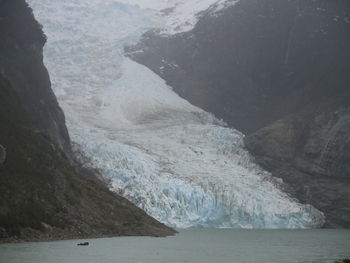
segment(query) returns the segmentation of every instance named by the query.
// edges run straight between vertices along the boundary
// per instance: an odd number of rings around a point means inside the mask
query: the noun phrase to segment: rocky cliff
[[[110,192],[95,176],[95,172],[84,169],[75,161],[71,149],[63,114],[51,89],[49,77],[43,63],[42,49],[45,42],[45,37],[40,26],[35,20],[30,9],[24,0],[0,0],[0,128],[0,242],[20,240],[42,240],[70,238],[96,237],[118,235],[145,235],[162,236],[171,234],[175,232],[152,218],[125,199]]]
[[[312,204],[327,215],[325,227],[349,227],[350,219],[350,132],[350,94],[328,100],[313,105],[309,105],[300,111],[285,118],[277,121],[245,138],[247,148],[256,156],[256,160],[263,166],[272,171],[274,175],[283,179],[289,185],[286,190],[303,202]]]
[[[303,202],[310,203],[326,213],[328,226],[341,227],[350,227],[349,208],[349,182],[350,176],[348,165],[350,131],[348,126],[350,101],[348,94],[350,82],[350,3],[345,0],[317,0],[313,1],[285,0],[242,0],[218,13],[213,13],[209,10],[200,14],[200,20],[194,29],[188,32],[171,36],[160,34],[156,31],[148,32],[137,45],[126,48],[126,52],[135,60],[144,64],[161,76],[184,98],[221,118],[229,124],[249,135],[246,140],[248,148],[255,155],[258,162],[288,183],[288,191]]]
[[[50,87],[50,81],[49,76],[43,62],[43,49],[46,39],[39,24],[34,20],[32,15],[24,1],[11,1],[1,0],[0,19],[0,30],[1,34],[0,47],[0,69],[2,74],[11,82],[11,86],[16,92],[24,109],[30,114],[37,128],[51,138],[62,149],[69,151],[69,138],[67,130],[65,126],[64,114],[58,105],[57,101]]]

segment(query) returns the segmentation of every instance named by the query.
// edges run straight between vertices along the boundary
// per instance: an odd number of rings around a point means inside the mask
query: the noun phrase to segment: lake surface
[[[136,237],[125,237],[85,240],[12,244],[6,244],[0,245],[0,263],[112,263],[173,263],[177,262],[200,263],[267,263],[332,262],[340,258],[350,257],[350,230],[243,230],[221,229],[197,229],[195,230],[181,230],[177,236],[164,238]],[[81,241],[90,241],[90,246],[79,248],[76,244]]]

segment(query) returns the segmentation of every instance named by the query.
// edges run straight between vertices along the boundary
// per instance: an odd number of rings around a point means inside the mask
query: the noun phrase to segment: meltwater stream
[[[44,53],[45,63],[50,73],[53,89],[65,113],[72,142],[89,160],[89,165],[102,171],[105,177],[110,180],[111,189],[126,197],[154,217],[170,226],[181,228],[196,227],[279,228],[307,228],[320,226],[323,222],[323,215],[311,206],[300,204],[278,189],[281,182],[253,163],[243,144],[243,135],[236,130],[227,127],[213,116],[194,106],[178,96],[161,78],[145,67],[123,56],[123,45],[136,42],[143,33],[152,28],[167,26],[163,31],[171,34],[190,29],[196,22],[195,13],[210,8],[215,12],[236,1],[223,1],[207,0],[203,1],[163,0],[88,0],[28,0],[36,17],[43,26],[48,39]],[[172,11],[166,17],[160,10],[165,8]],[[183,9],[191,12],[179,12]]]

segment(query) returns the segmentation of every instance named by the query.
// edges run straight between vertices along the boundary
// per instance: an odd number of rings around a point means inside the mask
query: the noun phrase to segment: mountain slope
[[[38,23],[34,21],[32,15],[24,1],[10,1],[0,0],[1,7],[0,12],[1,21],[0,24],[0,29],[2,36],[0,42],[0,64],[1,72],[11,81],[12,87],[17,93],[23,107],[32,117],[36,127],[46,134],[63,149],[68,153],[69,151],[69,138],[67,130],[64,124],[64,115],[58,104],[55,96],[50,88],[50,80],[46,69],[43,64],[43,57],[42,53],[44,44],[46,39]]]
[[[109,191],[95,176],[95,172],[83,168],[74,162],[62,112],[51,89],[48,75],[42,61],[42,49],[45,42],[40,26],[34,19],[30,9],[23,0],[0,0],[1,19],[0,24],[1,37],[0,42],[0,143],[1,147],[0,180],[0,241],[31,240],[94,237],[118,235],[146,235],[161,236],[173,234],[175,232],[155,220],[123,198]]]
[[[350,82],[350,5],[348,1],[340,0],[333,1],[321,0],[312,1],[284,0],[243,0],[213,15],[209,10],[203,13],[194,29],[188,32],[174,35],[159,34],[156,30],[146,33],[138,44],[126,48],[127,55],[136,61],[145,65],[167,81],[181,97],[221,118],[232,126],[248,135],[245,141],[258,163],[289,184],[289,192],[303,203],[311,203],[326,214],[327,226],[342,227],[349,227],[349,171],[347,166],[349,151],[348,144],[350,131],[346,121],[349,115],[347,108],[350,104],[348,93]]]
[[[327,215],[325,227],[349,227],[350,213],[349,207],[350,199],[350,109],[350,94],[326,100],[321,103],[308,106],[303,110],[267,126],[245,138],[247,148],[255,155],[258,162],[289,184],[289,191],[303,202],[312,204]]]
[[[313,1],[243,0],[217,14],[204,13],[194,29],[188,32],[174,35],[159,35],[156,31],[147,33],[139,43],[126,49],[132,59],[147,66],[167,81],[179,95],[185,98],[195,105],[213,113],[223,120],[246,134],[250,133],[288,114],[298,110],[305,105],[319,99],[326,98],[332,94],[339,94],[347,91],[350,80],[349,74],[350,38],[350,5],[348,1],[340,0],[333,1],[321,0]]]

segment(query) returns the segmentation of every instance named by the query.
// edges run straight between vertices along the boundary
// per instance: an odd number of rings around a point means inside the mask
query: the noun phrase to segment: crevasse
[[[309,205],[303,205],[292,199],[280,190],[280,181],[272,177],[253,162],[243,145],[243,134],[226,126],[210,114],[192,105],[177,95],[161,78],[145,67],[123,56],[123,46],[137,41],[140,36],[149,29],[162,27],[169,34],[191,29],[196,23],[197,13],[207,9],[216,10],[236,1],[206,1],[119,0],[59,0],[28,0],[36,17],[43,25],[48,38],[44,53],[45,63],[50,73],[53,89],[66,115],[68,129],[73,143],[89,160],[89,165],[100,170],[110,183],[110,188],[127,198],[151,215],[170,226],[182,228],[193,227],[285,228],[300,228],[317,227],[323,223],[323,214]],[[164,14],[164,9],[173,11]]]

